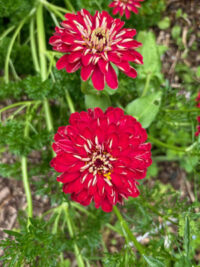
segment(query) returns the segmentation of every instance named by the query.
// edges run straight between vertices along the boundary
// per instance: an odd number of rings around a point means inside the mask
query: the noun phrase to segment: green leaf
[[[143,44],[141,48],[137,50],[143,55],[144,61],[144,65],[141,65],[140,68],[145,74],[160,72],[161,68],[161,64],[160,55],[158,49],[158,47],[156,43],[156,39],[154,33],[150,31],[148,33],[143,31],[138,34],[137,40]]]
[[[181,32],[181,27],[177,25],[176,25],[172,28],[172,32],[171,32],[173,39],[177,40],[180,36]]]
[[[160,107],[161,97],[162,93],[161,92],[157,92],[143,97],[141,97],[133,101],[127,105],[126,109],[125,109],[128,114],[131,115],[137,119],[138,119],[144,128],[148,128],[150,125],[154,120],[158,112]]]
[[[85,95],[85,105],[87,109],[90,108],[100,107],[102,110],[106,110],[111,104],[111,102],[109,96],[103,95],[93,95],[89,94],[91,95]]]
[[[165,17],[165,18],[161,20],[158,24],[158,27],[162,30],[168,29],[170,26],[170,18],[169,17]]]
[[[163,263],[159,260],[150,256],[144,256],[146,255],[143,256],[146,261],[150,267],[164,267],[165,266],[164,263]]]

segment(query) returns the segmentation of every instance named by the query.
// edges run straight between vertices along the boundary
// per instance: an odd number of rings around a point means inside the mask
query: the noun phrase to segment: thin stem
[[[62,14],[59,10],[55,9],[53,9],[49,6],[44,4],[45,8],[51,13],[51,12],[58,16],[61,20],[64,20],[65,16],[64,18],[64,14],[63,16]]]
[[[32,18],[30,24],[30,41],[31,49],[33,60],[34,66],[37,73],[38,71],[39,73],[40,69],[37,53],[35,38],[34,29],[34,18]]]
[[[0,41],[2,41],[10,32],[14,30],[15,26],[14,25],[8,28],[8,29],[4,31],[2,35],[0,37]]]
[[[1,109],[0,110],[0,114],[5,111],[16,107],[19,106],[23,105],[27,105],[36,103],[40,103],[40,101],[26,101],[22,102],[18,102],[5,107]]]
[[[44,28],[43,13],[43,7],[40,3],[37,9],[36,16],[37,24],[38,42],[39,51],[40,63],[40,69],[41,73],[42,81],[45,81],[47,78],[47,65],[45,56],[46,48],[46,41]]]
[[[16,71],[13,63],[11,59],[10,58],[9,62],[13,75],[16,81],[20,81],[21,80]]]
[[[68,0],[64,0],[66,5],[69,9],[70,11],[75,12],[75,10],[70,1]]]
[[[45,112],[46,121],[48,130],[51,131],[53,131],[54,130],[53,123],[52,119],[51,112],[48,100],[46,99],[44,99],[43,104]]]
[[[60,26],[58,21],[55,15],[53,14],[55,13],[50,12],[50,16],[51,14],[52,19],[57,27],[59,27]]]
[[[178,109],[180,110],[174,109],[175,110],[165,109],[165,111],[166,113],[171,112],[189,112],[187,113],[194,112],[199,112],[199,108],[194,108],[190,109]]]
[[[57,10],[64,13],[69,13],[70,11],[64,8],[50,3],[45,0],[40,0],[41,3],[48,7],[53,11]]]
[[[132,241],[136,248],[140,253],[142,256],[145,252],[145,248],[138,242],[136,238],[133,234],[125,220],[123,218],[120,212],[116,206],[113,207],[115,213],[121,224],[123,231],[124,229],[125,234],[124,234],[126,239],[127,238],[131,241]]]
[[[22,155],[21,162],[22,176],[23,180],[23,184],[25,192],[28,205],[28,216],[30,219],[33,215],[33,212],[32,199],[30,187],[29,183],[27,167],[27,157],[23,156]]]
[[[74,241],[74,249],[77,261],[79,267],[84,267],[84,265],[85,267],[84,262],[81,255],[78,247],[76,243]],[[73,238],[74,238],[74,234],[71,220],[69,213],[68,206],[66,206],[67,208],[67,210],[65,214],[66,215],[66,219],[68,227],[70,237]]]
[[[74,105],[70,95],[67,89],[66,92],[66,99],[71,113],[74,113],[75,111]]]
[[[35,9],[32,9],[28,16],[25,17],[19,24],[16,30],[13,35],[8,47],[8,48],[5,61],[4,72],[5,73],[4,76],[5,82],[8,83],[9,81],[9,63],[12,50],[14,43],[18,35],[26,21],[35,11]]]
[[[146,81],[143,91],[141,97],[144,97],[147,93],[148,91],[151,78],[151,73],[149,73],[148,75],[147,73]]]
[[[22,174],[24,188],[28,205],[28,216],[30,219],[33,215],[33,212],[32,199],[30,186],[28,177],[27,158],[26,156],[22,156],[21,160],[21,164]],[[24,132],[24,138],[27,138],[29,135],[29,121],[30,117],[27,113],[26,118],[26,122]],[[28,112],[30,107],[29,105]],[[28,219],[28,223],[29,225],[29,221]]]
[[[42,4],[39,4],[36,15],[37,23],[38,41],[39,52],[40,58],[40,69],[42,81],[45,81],[47,78],[47,64],[45,55],[46,49],[46,43],[44,27],[43,14],[43,8]],[[51,131],[53,131],[54,127],[53,126],[53,122],[51,114],[51,112],[48,100],[46,99],[45,98],[43,104],[44,108],[46,121],[48,130]]]
[[[180,148],[172,145],[166,144],[159,140],[149,135],[148,136],[149,140],[158,145],[178,152],[184,152],[184,153],[186,152],[186,148]]]

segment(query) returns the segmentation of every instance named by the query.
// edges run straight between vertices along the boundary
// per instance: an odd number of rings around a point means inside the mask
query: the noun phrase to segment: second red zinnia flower
[[[62,28],[58,27],[55,28],[56,31],[49,41],[55,50],[66,54],[58,60],[56,67],[59,69],[66,69],[67,72],[71,73],[81,69],[81,76],[83,81],[87,80],[91,77],[94,87],[98,90],[103,90],[106,82],[110,88],[115,89],[118,87],[118,79],[115,71],[111,63],[112,63],[116,66],[128,76],[134,78],[137,76],[137,71],[128,63],[131,62],[139,64],[143,64],[143,57],[135,49],[142,45],[132,38],[136,35],[136,30],[123,28],[124,24],[120,19],[114,19],[106,12],[98,12],[93,16],[86,10],[82,10],[74,14],[69,13],[65,15],[66,20],[61,23]]]
[[[119,108],[108,108],[105,113],[99,108],[94,109],[87,112],[75,113],[70,116],[70,125],[66,126],[60,127],[55,137],[55,141],[53,148],[57,155],[51,162],[51,166],[58,172],[63,173],[56,179],[63,184],[63,191],[67,194],[71,194],[71,199],[87,207],[93,199],[96,208],[100,207],[106,212],[110,212],[116,203],[123,203],[123,198],[136,197],[140,194],[137,187],[137,180],[145,178],[147,169],[152,164],[151,155],[151,143],[145,143],[148,135],[139,122],[131,116],[127,115]]]
[[[126,18],[129,19],[131,14],[131,12],[138,13],[138,8],[142,7],[141,6],[140,2],[145,1],[143,0],[115,0],[108,6],[112,8],[113,8],[113,14],[116,15],[118,13],[120,13],[120,16],[123,16],[125,12],[125,14]]]

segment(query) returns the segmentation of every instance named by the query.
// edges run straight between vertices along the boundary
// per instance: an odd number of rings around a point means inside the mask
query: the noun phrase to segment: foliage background
[[[55,63],[59,55],[52,53],[47,41],[47,51],[46,55],[50,68],[48,78],[44,80],[40,72],[35,70],[30,47],[30,20],[26,21],[14,42],[9,63],[9,83],[5,82],[5,61],[9,45],[12,40],[15,27],[29,14],[31,10],[38,7],[40,1],[0,0],[0,68],[1,72],[0,83],[0,151],[2,159],[0,166],[0,175],[12,183],[13,179],[22,180],[21,169],[21,158],[28,158],[28,172],[33,198],[47,199],[47,205],[43,207],[42,214],[38,214],[36,210],[27,228],[27,210],[18,210],[18,219],[12,231],[8,230],[3,234],[1,243],[4,253],[1,259],[3,266],[70,266],[74,261],[74,242],[78,245],[87,266],[181,266],[199,266],[200,245],[199,178],[200,140],[194,136],[199,111],[195,106],[195,99],[200,88],[200,60],[193,56],[198,54],[199,44],[192,36],[200,36],[195,22],[196,12],[191,3],[178,2],[159,0],[148,0],[143,3],[138,15],[132,15],[131,20],[126,21],[126,27],[136,28],[138,32],[137,39],[144,44],[140,51],[144,57],[144,65],[137,68],[139,78],[132,80],[119,72],[119,89],[115,91],[107,88],[102,92],[96,92],[89,83],[86,89],[81,86],[80,73],[69,74],[56,70]],[[59,126],[67,124],[70,112],[69,94],[77,112],[97,105],[104,109],[110,106],[119,106],[139,120],[149,133],[149,140],[153,145],[153,164],[149,170],[147,177],[140,185],[141,196],[136,199],[129,199],[121,209],[124,217],[132,231],[146,248],[146,255],[140,255],[129,240],[125,239],[119,222],[113,214],[106,214],[92,206],[83,209],[70,202],[68,196],[62,194],[61,189],[56,181],[56,175],[48,165],[52,157],[51,144],[54,133]],[[47,3],[68,9],[73,5],[74,10],[84,8],[93,13],[96,9],[111,12],[108,8],[109,1],[100,1],[77,0],[73,1],[53,0]],[[46,40],[51,36],[56,22],[62,20],[43,0]],[[52,112],[54,130],[49,131],[46,124],[44,107],[41,102],[48,100]],[[74,222],[74,236],[70,236],[67,226],[68,218],[67,213]],[[29,135],[24,134],[27,123],[29,127]],[[34,29],[35,38],[37,33],[37,28]]]

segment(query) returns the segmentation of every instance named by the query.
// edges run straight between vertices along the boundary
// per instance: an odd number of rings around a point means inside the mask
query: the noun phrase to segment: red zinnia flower
[[[197,131],[195,134],[196,137],[200,135],[200,116],[198,116],[197,119],[198,122]]]
[[[89,109],[88,112],[73,113],[70,118],[70,125],[59,128],[55,136],[55,141],[53,148],[57,155],[51,162],[51,166],[58,172],[62,173],[56,180],[64,184],[63,189],[64,193],[71,194],[71,199],[85,206],[90,204],[94,199],[96,209],[100,207],[106,212],[110,212],[116,203],[123,203],[123,198],[136,197],[140,194],[137,188],[137,180],[145,178],[147,169],[152,164],[151,155],[151,143],[145,143],[148,135],[139,122],[134,118],[129,115],[124,115],[124,112],[119,108],[115,108],[109,107],[105,113],[99,107],[93,110]]]
[[[120,13],[120,16],[123,16],[125,12],[125,15],[128,20],[130,17],[131,11],[137,14],[138,13],[138,9],[136,9],[141,7],[141,4],[139,2],[145,1],[143,0],[115,0],[108,6],[115,9],[113,9],[113,14],[116,15],[118,13]]]
[[[137,76],[137,72],[128,62],[133,62],[139,64],[143,64],[143,59],[141,55],[134,50],[142,44],[132,39],[136,34],[136,30],[123,28],[124,24],[121,20],[112,18],[108,13],[104,11],[101,13],[97,12],[93,17],[87,10],[82,10],[76,14],[67,13],[65,16],[66,20],[61,23],[62,28],[56,27],[56,31],[49,41],[53,48],[55,50],[66,54],[59,59],[57,63],[57,69],[66,69],[67,72],[71,73],[76,71],[81,68],[81,76],[83,81],[88,80],[91,76],[94,87],[98,90],[103,90],[106,82],[110,88],[115,89],[118,87],[118,79],[115,71],[111,64],[112,62],[114,64],[128,76],[134,78]]]
[[[200,108],[200,93],[199,91],[197,98],[196,97],[197,107]]]

